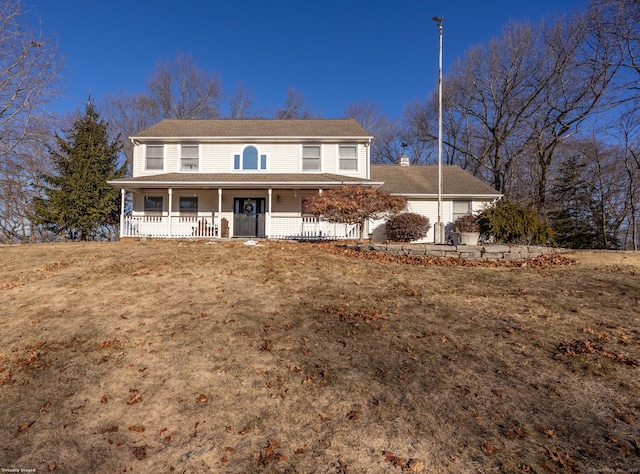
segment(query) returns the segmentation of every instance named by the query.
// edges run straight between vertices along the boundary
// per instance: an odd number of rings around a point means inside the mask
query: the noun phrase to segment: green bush
[[[527,209],[516,203],[501,200],[499,203],[482,211],[478,217],[481,233],[494,236],[497,241],[505,243],[546,245],[553,244],[553,232],[551,228],[540,220],[536,212],[531,209]]]
[[[403,242],[411,242],[425,237],[431,226],[427,217],[413,213],[403,213],[392,216],[386,223],[386,235],[389,240]]]

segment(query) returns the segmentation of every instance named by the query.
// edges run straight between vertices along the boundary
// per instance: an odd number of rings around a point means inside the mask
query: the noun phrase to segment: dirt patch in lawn
[[[0,468],[35,469],[39,472],[328,472],[345,473],[396,472],[460,473],[493,472],[632,472],[640,467],[640,277],[639,253],[582,252],[566,255],[568,261],[508,268],[427,265],[423,262],[364,258],[330,250],[324,245],[266,241],[251,247],[240,241],[207,242],[136,242],[38,245],[0,248]]]

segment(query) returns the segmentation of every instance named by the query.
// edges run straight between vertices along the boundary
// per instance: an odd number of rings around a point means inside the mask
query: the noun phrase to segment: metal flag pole
[[[444,243],[444,226],[442,220],[442,194],[443,186],[442,163],[442,62],[442,52],[443,32],[442,23],[444,17],[433,17],[433,20],[437,22],[439,29],[439,65],[438,84],[439,104],[438,121],[439,119],[438,130],[438,210],[436,227],[434,230],[435,234],[434,237],[435,243]]]

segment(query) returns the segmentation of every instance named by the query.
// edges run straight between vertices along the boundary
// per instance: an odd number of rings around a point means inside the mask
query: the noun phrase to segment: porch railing
[[[291,239],[355,239],[359,238],[359,226],[347,224],[330,223],[314,217],[304,217],[294,216],[290,217],[278,216],[271,217],[271,229],[270,238]]]
[[[124,216],[121,233],[121,237],[142,237],[165,238],[181,238],[214,237],[218,237],[218,231],[215,219],[211,217],[179,216],[173,216],[170,218],[166,216]]]
[[[169,216],[124,216],[120,237],[180,238],[220,237],[216,217]],[[287,216],[271,216],[267,227],[269,233],[268,238],[289,239],[357,239],[359,235],[359,225],[330,223],[313,217]]]

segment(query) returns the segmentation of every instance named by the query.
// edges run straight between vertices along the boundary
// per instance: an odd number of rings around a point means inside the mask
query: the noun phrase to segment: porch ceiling
[[[306,189],[328,188],[348,184],[361,185],[379,188],[384,182],[325,173],[321,174],[313,173],[285,173],[279,174],[247,173],[167,173],[156,175],[110,180],[109,184],[134,192],[147,188],[167,188],[228,189],[269,188]]]

